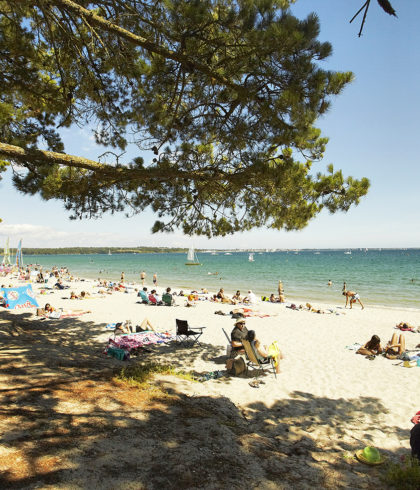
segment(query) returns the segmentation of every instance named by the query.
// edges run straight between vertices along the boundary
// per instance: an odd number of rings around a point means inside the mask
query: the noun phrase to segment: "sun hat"
[[[370,446],[366,446],[365,448],[360,450],[356,451],[356,458],[360,461],[366,464],[371,465],[377,465],[382,464],[386,459],[382,456],[377,448]]]
[[[235,323],[234,325],[237,326],[239,324],[244,324],[246,323],[244,319],[242,318],[240,319],[238,319]]]

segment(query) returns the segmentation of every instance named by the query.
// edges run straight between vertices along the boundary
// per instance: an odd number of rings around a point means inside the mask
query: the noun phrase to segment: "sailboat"
[[[112,255],[111,251],[109,248],[108,255]]]
[[[188,251],[187,256],[187,262],[184,264],[187,265],[201,265],[198,259],[193,246],[191,246]]]
[[[16,253],[16,257],[15,261],[16,265],[18,268],[19,269],[23,267],[22,248],[22,238],[19,242]]]
[[[9,244],[9,238],[7,238],[6,244],[4,250],[4,254],[2,262],[2,265],[5,266],[11,265],[10,257]]]
[[[254,253],[250,253],[248,259],[251,263],[252,262],[254,261]]]

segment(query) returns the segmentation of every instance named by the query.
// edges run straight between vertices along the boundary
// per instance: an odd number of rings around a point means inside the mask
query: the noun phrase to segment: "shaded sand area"
[[[391,338],[396,322],[405,321],[420,326],[420,311],[379,308],[344,310],[342,304],[328,305],[341,314],[317,314],[306,311],[293,311],[280,304],[259,304],[256,309],[271,316],[247,318],[247,325],[265,343],[278,340],[285,357],[277,380],[269,372],[261,377],[264,382],[256,389],[249,385],[256,372],[199,382],[173,375],[155,375],[141,388],[120,380],[116,375],[122,367],[140,363],[164,363],[197,375],[225,369],[226,340],[221,328],[230,334],[234,321],[229,316],[215,315],[217,309],[228,313],[233,307],[202,301],[192,308],[185,308],[183,298],[177,298],[178,307],[156,307],[137,304],[136,294],[115,293],[103,299],[67,300],[68,291],[57,291],[43,299],[57,307],[90,309],[92,313],[76,318],[38,321],[28,312],[0,312],[0,488],[103,488],[108,489],[219,488],[388,488],[382,480],[387,465],[369,467],[354,459],[355,450],[374,444],[391,461],[399,461],[401,456],[409,454],[410,417],[420,408],[420,367],[409,369],[382,357],[370,361],[345,348],[355,342],[365,343],[373,334],[379,334],[383,344]],[[149,350],[126,362],[104,356],[102,352],[111,333],[105,330],[106,323],[129,319],[138,324],[147,316],[157,330],[175,333],[175,318],[187,319],[191,325],[206,325],[201,345],[190,348],[174,344],[148,346]],[[406,332],[407,347],[411,349],[420,343],[420,334]],[[78,288],[87,290],[87,282]]]

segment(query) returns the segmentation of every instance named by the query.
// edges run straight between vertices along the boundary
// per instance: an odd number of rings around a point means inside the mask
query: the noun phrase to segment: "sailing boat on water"
[[[9,238],[7,238],[6,244],[4,250],[4,254],[2,262],[2,265],[5,266],[11,265],[10,257],[9,244]]]
[[[19,269],[23,267],[22,247],[22,238],[19,242],[16,253],[16,257],[15,261],[16,265],[18,268]]]
[[[254,253],[249,253],[248,261],[249,260],[251,262],[255,261],[254,260]]]
[[[108,255],[112,255],[111,251],[109,248]]]
[[[196,254],[193,246],[191,246],[188,251],[187,256],[187,263],[186,261],[185,265],[201,265],[199,261],[198,262],[197,254]]]

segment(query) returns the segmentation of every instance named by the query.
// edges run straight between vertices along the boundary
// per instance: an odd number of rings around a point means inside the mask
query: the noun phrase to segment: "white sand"
[[[373,334],[378,334],[384,346],[394,333],[404,333],[408,349],[414,349],[420,342],[420,333],[401,332],[393,327],[402,320],[413,325],[420,325],[420,311],[391,308],[366,307],[363,311],[357,303],[351,310],[343,308],[344,300],[340,296],[336,305],[315,305],[325,310],[332,309],[341,314],[318,314],[307,311],[293,311],[284,305],[262,302],[252,307],[256,311],[273,315],[266,318],[251,317],[246,319],[247,328],[255,330],[258,338],[266,345],[277,339],[285,358],[281,364],[281,373],[276,381],[273,375],[264,376],[265,385],[257,389],[248,386],[248,379],[231,377],[228,382],[213,380],[192,388],[196,391],[201,388],[206,392],[229,397],[235,404],[245,405],[262,398],[269,405],[280,399],[296,397],[310,397],[314,406],[322,403],[324,399],[337,400],[337,405],[344,400],[365,398],[378,399],[378,409],[382,414],[384,426],[399,428],[406,431],[410,426],[410,418],[420,407],[420,369],[397,366],[401,361],[392,361],[379,356],[372,362],[344,347],[358,342],[365,344]],[[156,307],[135,303],[139,300],[134,292],[126,294],[117,292],[100,299],[96,293],[88,300],[64,300],[71,290],[62,290],[46,296],[39,296],[57,307],[92,310],[91,314],[82,317],[99,324],[129,320],[138,325],[147,316],[157,330],[176,333],[175,318],[188,319],[189,325],[206,327],[200,340],[204,345],[203,351],[209,346],[215,346],[220,357],[225,354],[227,342],[222,327],[230,335],[235,320],[228,316],[214,315],[218,309],[228,314],[234,306],[199,300],[194,308],[185,308],[185,297],[176,297],[177,307]],[[210,355],[195,355],[187,367],[178,359],[176,353],[161,359],[200,373],[224,369],[224,364],[212,362],[213,348]],[[375,444],[388,449],[395,449],[401,446],[407,447],[407,438],[401,439],[396,430],[393,435],[387,434],[379,441],[375,436]],[[82,290],[96,291],[91,282],[83,282],[70,289],[78,293]],[[363,442],[363,432],[366,427],[360,431],[353,424],[351,430]],[[369,411],[376,411],[373,400],[364,416],[369,417]],[[110,334],[105,331],[101,338],[105,343]],[[193,353],[201,352],[200,347],[193,347]]]
[[[332,308],[341,314],[318,314],[307,311],[294,311],[280,304],[260,303],[253,309],[273,316],[265,318],[246,318],[247,328],[255,330],[259,339],[266,344],[277,339],[285,358],[281,363],[281,372],[277,379],[269,372],[262,377],[264,383],[255,389],[249,385],[253,375],[234,377],[227,376],[201,383],[195,383],[175,378],[161,380],[168,389],[175,389],[191,396],[203,395],[228,398],[241,410],[245,419],[252,417],[256,427],[272,427],[273,438],[283,434],[287,425],[287,440],[289,444],[308,438],[323,452],[312,452],[312,462],[338,460],[346,454],[353,454],[355,449],[373,444],[393,459],[409,452],[410,419],[420,408],[420,367],[402,368],[401,361],[384,359],[382,355],[371,361],[345,347],[356,342],[365,343],[374,333],[380,336],[382,345],[389,341],[393,333],[403,333],[393,327],[402,321],[420,326],[420,310],[365,306],[363,311],[357,303],[352,310],[344,308],[344,298],[338,296],[336,305],[316,305],[324,309]],[[186,319],[191,326],[206,326],[199,346],[188,348],[173,345],[159,347],[152,353],[133,358],[129,363],[152,359],[170,363],[186,370],[202,373],[225,369],[226,340],[222,328],[230,335],[235,320],[228,316],[215,315],[214,311],[221,310],[227,313],[235,307],[206,301],[199,301],[195,307],[185,308],[185,298],[177,297],[177,307],[152,306],[137,304],[138,298],[134,292],[128,294],[116,292],[98,300],[92,282],[86,281],[71,285],[70,289],[37,296],[41,306],[48,302],[57,308],[93,310],[77,320],[102,324],[130,320],[137,325],[147,316],[158,331],[169,331],[175,335],[175,318]],[[91,291],[94,299],[76,300],[62,299],[69,296],[70,290],[78,293],[82,290]],[[420,333],[404,332],[408,349],[414,349],[420,342]],[[92,339],[104,346],[111,333],[103,328],[103,332]],[[128,364],[109,357],[106,361],[110,366]],[[277,413],[278,421],[274,422],[273,413]],[[40,288],[34,284],[37,293]]]

